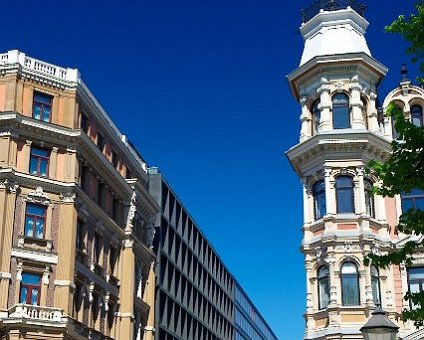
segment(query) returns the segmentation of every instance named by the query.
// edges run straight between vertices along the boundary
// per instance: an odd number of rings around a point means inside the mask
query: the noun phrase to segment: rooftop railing
[[[68,68],[64,68],[30,57],[26,56],[26,54],[17,50],[12,50],[5,53],[0,54],[0,66],[4,65],[19,64],[24,68],[30,70],[34,71],[40,74],[66,81],[72,81],[77,82],[79,77],[79,73],[77,69]]]
[[[316,0],[313,4],[306,8],[301,11],[302,19],[302,23],[306,23],[310,20],[322,10],[327,11],[334,11],[348,8],[349,7],[359,14],[359,15],[364,16],[365,11],[367,6],[363,4],[356,0]]]

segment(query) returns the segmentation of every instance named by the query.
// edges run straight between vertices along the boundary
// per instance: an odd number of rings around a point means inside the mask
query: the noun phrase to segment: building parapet
[[[37,73],[50,77],[52,77],[62,81],[79,83],[80,79],[80,75],[78,69],[68,68],[64,68],[27,56],[26,54],[17,50],[12,50],[5,53],[0,54],[0,65],[5,65],[18,64],[25,69]]]

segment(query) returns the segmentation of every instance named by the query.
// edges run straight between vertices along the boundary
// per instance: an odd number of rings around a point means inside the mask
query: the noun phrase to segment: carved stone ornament
[[[136,210],[136,205],[137,197],[135,192],[133,192],[132,195],[128,212],[127,225],[126,227],[129,228],[133,228],[134,216],[135,218]]]
[[[73,203],[75,202],[76,194],[77,193],[71,192],[64,192],[60,194],[60,198],[63,203]]]
[[[132,248],[134,244],[134,240],[129,238],[127,238],[123,240],[123,244],[124,248]]]
[[[312,293],[307,293],[306,300],[306,307],[309,308],[313,308]]]
[[[316,246],[318,247],[315,247],[314,252],[315,250],[315,255],[316,259],[319,259],[322,255],[322,250],[320,246]]]
[[[379,247],[381,247],[377,244],[374,244],[371,250],[372,254],[379,256],[380,255],[380,251]]]
[[[148,223],[146,227],[146,242],[147,246],[151,248],[153,243],[155,233],[155,229],[152,223]]]
[[[41,186],[38,186],[35,191],[28,193],[27,197],[27,201],[30,202],[46,205],[49,205],[51,200],[49,195],[45,194]]]
[[[334,256],[330,255],[329,255],[323,260],[329,265],[331,265],[336,263],[336,260]]]
[[[48,285],[49,284],[50,272],[49,267],[47,267],[43,274],[42,278],[42,282],[44,285]]]
[[[5,180],[0,181],[0,189],[5,189],[10,193],[16,193],[18,188],[19,188],[19,185],[15,182],[8,179],[3,179]]]
[[[17,267],[17,271],[16,280],[20,282],[21,280],[22,282],[22,275],[23,267],[23,263],[21,262],[19,262]]]

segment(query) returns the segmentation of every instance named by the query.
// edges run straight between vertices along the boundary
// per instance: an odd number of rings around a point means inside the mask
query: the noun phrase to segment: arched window
[[[332,97],[332,101],[333,123],[333,129],[341,129],[350,128],[350,116],[349,103],[349,99],[347,95],[343,93],[338,93]]]
[[[423,127],[423,116],[422,107],[418,105],[413,105],[411,108],[410,113],[411,111],[411,120],[412,124],[418,127]]]
[[[313,185],[314,207],[314,211],[315,219],[317,220],[322,218],[326,213],[326,209],[325,188],[325,184],[324,180],[320,180]]]
[[[371,181],[367,179],[364,180],[365,197],[366,213],[371,217],[375,218],[375,211],[374,196],[372,192],[373,185]]]
[[[352,262],[345,262],[341,268],[341,277],[342,299],[342,306],[356,306],[360,304],[359,283],[359,278],[358,271],[356,265]]]
[[[319,305],[319,309],[324,309],[328,307],[330,294],[329,289],[330,285],[329,272],[328,268],[329,267],[323,266],[319,268],[317,278],[318,276],[318,287]]]
[[[401,193],[402,211],[402,212],[406,212],[411,208],[424,210],[424,190],[416,188],[407,193]]]
[[[353,213],[354,211],[353,183],[352,177],[348,176],[338,176],[336,179],[336,193],[337,209],[337,213]]]
[[[312,130],[313,133],[317,133],[320,122],[321,116],[321,112],[319,108],[319,106],[320,100],[318,99],[314,101],[311,108],[312,120],[313,129]]]
[[[379,278],[379,274],[378,270],[375,266],[371,266],[370,269],[371,280],[371,284],[372,290],[373,300],[375,304],[380,304],[381,298],[380,287]]]

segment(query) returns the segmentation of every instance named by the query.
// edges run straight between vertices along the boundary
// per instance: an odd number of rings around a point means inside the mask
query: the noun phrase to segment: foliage
[[[410,121],[406,120],[402,109],[392,102],[386,110],[395,122],[395,129],[398,134],[398,139],[392,142],[393,151],[389,159],[385,162],[372,161],[368,165],[368,169],[374,173],[381,182],[381,186],[375,189],[375,193],[385,196],[392,197],[403,192],[409,192],[416,188],[424,190],[424,128],[414,126]],[[371,254],[365,259],[366,264],[372,263],[380,267],[386,267],[392,264],[402,264],[411,265],[414,252],[419,248],[424,248],[424,210],[410,209],[401,215],[397,228],[399,232],[414,236],[401,248],[394,248],[388,255],[380,256]],[[417,13],[412,15],[407,19],[402,15],[390,25],[385,28],[387,32],[401,34],[409,44],[406,52],[412,56],[412,62],[419,62],[420,70],[424,74],[424,0],[415,6]],[[404,298],[414,305],[414,310],[403,310],[401,317],[402,321],[413,320],[417,328],[424,325],[424,293],[414,293],[408,292]]]
[[[419,62],[420,72],[424,74],[424,5],[424,1],[420,0],[415,6],[417,13],[410,15],[407,19],[404,15],[400,15],[391,25],[385,27],[385,31],[391,33],[397,33],[402,35],[405,40],[409,43],[406,52],[412,56],[412,62],[414,63]],[[424,78],[419,78],[420,82],[424,82]]]

